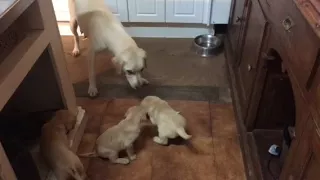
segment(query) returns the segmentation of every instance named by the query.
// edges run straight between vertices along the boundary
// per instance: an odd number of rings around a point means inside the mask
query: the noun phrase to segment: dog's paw
[[[76,57],[80,55],[80,50],[78,48],[74,48],[72,52],[72,56]]]
[[[116,161],[116,163],[120,164],[124,164],[125,165],[130,163],[130,160],[126,158],[118,158]]]
[[[128,158],[132,161],[136,159],[137,157],[137,155],[133,155]]]
[[[89,96],[93,98],[98,96],[98,89],[96,87],[90,86],[89,87],[88,92]]]
[[[157,137],[153,137],[153,140],[154,142],[162,145],[163,144],[161,139],[160,138],[156,136]]]

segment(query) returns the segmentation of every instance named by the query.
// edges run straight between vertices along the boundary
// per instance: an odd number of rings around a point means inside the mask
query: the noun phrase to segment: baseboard
[[[139,37],[158,38],[193,38],[198,35],[210,33],[211,31],[209,28],[205,27],[134,27],[130,26],[132,27],[125,27],[126,30],[130,36],[135,37]],[[65,36],[71,36],[72,34],[71,29],[70,31],[69,23],[58,23],[58,27],[60,32],[60,35]],[[80,35],[80,31],[78,30],[78,31]]]

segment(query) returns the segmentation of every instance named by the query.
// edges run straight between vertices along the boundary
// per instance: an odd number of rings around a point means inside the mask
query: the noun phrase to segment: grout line
[[[99,138],[100,133],[100,129],[102,124],[103,116],[103,114],[99,116],[99,118],[100,124],[99,122],[98,136]],[[108,100],[110,99],[106,100],[109,102],[106,103],[106,107],[104,108],[103,112],[106,112],[110,104],[114,99],[113,97],[112,99]],[[92,161],[92,158],[90,158],[88,164],[86,171],[87,176],[88,174],[88,170],[91,165]],[[95,144],[93,150],[95,150],[96,146]]]
[[[212,162],[213,167],[211,168],[215,169],[217,167],[216,164],[216,160],[214,148],[215,148],[214,143],[213,137],[214,133],[213,135],[213,129],[212,131],[213,127],[212,114],[211,108],[211,104],[209,99],[208,104],[209,102],[209,108],[210,124],[211,129],[210,133],[211,131],[212,143],[212,149],[213,153],[212,151],[213,155],[212,153],[213,163]],[[216,180],[218,176],[217,173],[218,175],[218,171],[216,171],[217,174],[215,174],[216,178],[215,178]]]

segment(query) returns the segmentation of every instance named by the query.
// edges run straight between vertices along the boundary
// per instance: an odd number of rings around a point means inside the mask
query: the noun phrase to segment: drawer
[[[316,62],[320,45],[319,39],[313,31],[310,25],[305,19],[292,0],[260,0],[262,5],[269,11],[273,14],[270,20],[275,30],[278,35],[280,42],[284,46],[289,57],[289,64],[295,76],[298,81],[299,85],[304,91],[309,88],[310,88],[312,79],[310,81],[309,78],[315,78],[310,76],[312,71],[315,71],[317,63]]]

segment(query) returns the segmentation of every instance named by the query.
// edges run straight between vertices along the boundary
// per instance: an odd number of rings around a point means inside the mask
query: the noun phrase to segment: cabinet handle
[[[282,23],[283,26],[286,31],[290,31],[291,28],[295,25],[291,17],[288,16],[288,17],[283,20]]]
[[[252,67],[249,63],[247,67],[248,72],[250,72],[252,69]]]
[[[269,54],[263,53],[262,54],[262,59],[270,61],[269,60],[271,61],[276,59],[276,57],[268,55]]]
[[[237,16],[236,19],[236,23],[240,22],[242,19],[241,17]]]

